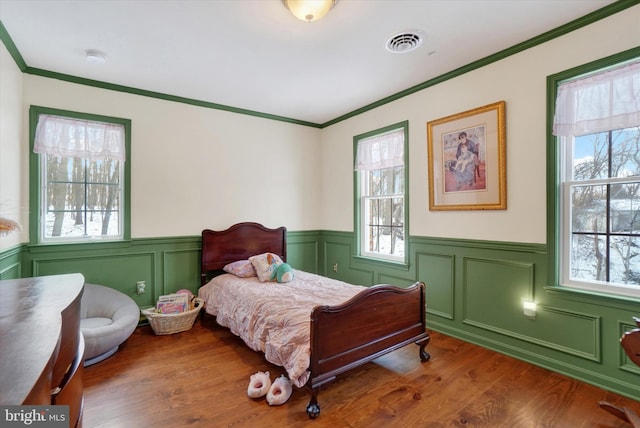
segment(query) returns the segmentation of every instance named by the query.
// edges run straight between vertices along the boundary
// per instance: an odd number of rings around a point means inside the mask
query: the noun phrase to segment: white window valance
[[[97,122],[47,115],[40,115],[37,125],[34,146],[34,153],[47,154],[59,157],[76,157],[92,161],[110,159],[126,161],[125,144],[125,133],[124,126],[120,124]]]
[[[368,138],[358,141],[355,165],[355,170],[360,171],[368,171],[405,165],[404,164],[404,129],[400,129],[388,133]]]
[[[640,62],[633,62],[612,70],[560,84],[557,93],[553,132],[557,136],[577,136],[617,129],[622,129],[640,125]]]

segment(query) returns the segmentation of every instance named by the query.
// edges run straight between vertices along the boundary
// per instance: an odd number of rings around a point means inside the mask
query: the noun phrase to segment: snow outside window
[[[119,240],[124,239],[124,214],[125,128],[122,124],[80,119],[46,114],[39,114],[34,141],[34,152],[39,154],[38,158],[40,181],[39,243],[62,243]]]
[[[355,168],[357,176],[357,207],[359,227],[356,227],[359,241],[360,256],[404,262],[406,251],[406,201],[405,197],[406,181],[405,161],[406,157],[406,125],[399,127],[395,126],[355,138],[356,148]]]
[[[624,296],[640,297],[640,61],[595,73],[559,85],[554,128],[560,147],[561,178],[560,189],[560,285]]]

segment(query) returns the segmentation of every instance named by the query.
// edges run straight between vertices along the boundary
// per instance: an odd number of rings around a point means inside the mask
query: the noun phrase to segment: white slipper
[[[282,375],[274,381],[271,386],[268,393],[266,399],[269,405],[280,405],[285,403],[290,397],[292,393],[292,386],[290,380],[284,375]]]
[[[258,372],[250,376],[250,382],[248,388],[247,393],[250,398],[258,398],[262,397],[267,394],[272,384],[269,375],[269,371],[265,372]]]

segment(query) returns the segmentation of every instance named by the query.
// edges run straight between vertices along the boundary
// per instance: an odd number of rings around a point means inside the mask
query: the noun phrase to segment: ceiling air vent
[[[404,53],[412,51],[418,48],[422,44],[422,40],[421,31],[412,30],[410,31],[404,31],[400,33],[394,35],[389,38],[386,43],[386,49],[391,52],[396,53]]]

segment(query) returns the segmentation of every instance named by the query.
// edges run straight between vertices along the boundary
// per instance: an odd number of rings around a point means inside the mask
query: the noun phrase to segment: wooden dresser
[[[79,273],[0,281],[0,405],[70,405],[70,427],[82,427],[83,392],[82,379],[84,343],[80,328],[80,307],[85,278]]]

